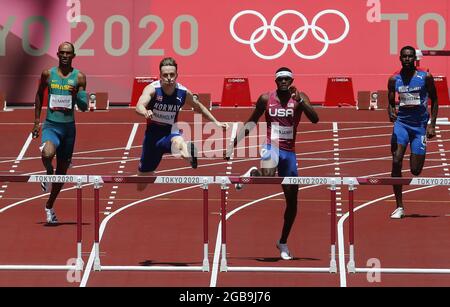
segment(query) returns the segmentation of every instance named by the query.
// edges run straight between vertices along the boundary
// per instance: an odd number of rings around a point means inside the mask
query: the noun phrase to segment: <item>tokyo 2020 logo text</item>
[[[342,12],[332,9],[328,9],[320,12],[315,15],[310,25],[305,15],[295,10],[284,10],[278,13],[274,16],[269,25],[264,15],[254,10],[245,10],[234,15],[230,22],[230,32],[233,38],[240,43],[249,45],[255,55],[262,59],[269,60],[276,59],[283,55],[289,46],[298,57],[309,60],[317,59],[326,53],[330,44],[335,44],[341,42],[348,35],[350,28],[349,20]],[[317,26],[317,21],[326,14],[333,14],[339,16],[343,21],[345,25],[343,33],[338,37],[334,39],[330,39],[326,31],[321,27]],[[253,31],[249,39],[247,40],[240,37],[236,34],[235,27],[236,21],[244,15],[255,15],[262,21],[262,25]],[[323,48],[318,53],[311,55],[304,54],[298,50],[296,44],[304,40],[310,29],[315,39],[324,44]],[[269,55],[263,54],[257,50],[255,45],[266,37],[269,30],[274,39],[282,44],[281,50],[275,54]],[[295,30],[289,38],[285,31],[279,27],[275,25],[279,18],[288,14],[298,16],[304,24]]]

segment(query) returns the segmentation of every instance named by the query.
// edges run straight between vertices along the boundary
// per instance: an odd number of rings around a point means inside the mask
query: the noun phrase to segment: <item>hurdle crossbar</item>
[[[89,182],[94,183],[94,229],[94,251],[95,255],[94,260],[94,271],[104,271],[108,270],[115,271],[121,270],[134,271],[198,271],[209,272],[208,247],[209,240],[208,235],[208,185],[214,183],[214,177],[202,176],[89,176]],[[203,190],[203,257],[202,266],[186,266],[182,267],[176,266],[109,266],[101,265],[100,256],[100,244],[99,197],[99,189],[103,183],[134,183],[163,184],[169,184],[200,185]]]
[[[349,259],[347,263],[347,269],[349,273],[365,273],[369,272],[374,273],[378,272],[383,273],[397,273],[404,274],[408,273],[439,274],[450,274],[450,269],[420,268],[422,269],[410,268],[358,268],[355,264],[355,250],[354,211],[354,193],[357,185],[404,185],[427,186],[450,186],[450,178],[441,178],[419,177],[411,178],[389,177],[343,177],[341,182],[345,185],[348,185],[349,199]]]
[[[341,177],[256,177],[216,176],[215,183],[220,184],[221,188],[221,254],[220,271],[225,272],[229,271],[266,272],[320,272],[337,273],[336,258],[336,186],[341,184]],[[226,192],[229,184],[238,184],[236,183],[247,184],[271,184],[294,185],[329,185],[331,190],[330,199],[330,236],[331,240],[330,253],[330,263],[329,267],[249,267],[229,266],[226,259],[227,247],[227,228],[226,223],[227,219],[226,196]]]
[[[82,271],[84,267],[84,262],[82,259],[82,184],[88,182],[88,176],[84,175],[0,175],[0,182],[37,183],[47,182],[50,183],[75,183],[77,188],[77,232],[77,254],[75,263],[71,264],[63,265],[0,265],[0,270],[69,270]]]

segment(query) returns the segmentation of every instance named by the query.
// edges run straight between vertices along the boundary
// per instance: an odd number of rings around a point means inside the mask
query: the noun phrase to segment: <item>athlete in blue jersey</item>
[[[46,114],[46,119],[43,125],[41,145],[41,158],[46,170],[47,175],[65,175],[70,165],[74,148],[76,131],[74,114],[75,104],[81,111],[86,111],[88,107],[86,88],[86,77],[84,73],[72,67],[72,61],[75,56],[75,52],[73,44],[69,42],[63,42],[58,48],[57,56],[59,60],[59,65],[42,72],[38,90],[35,99],[35,117],[34,126],[32,130],[33,138],[39,137],[40,119],[44,90],[48,87],[48,106]],[[56,199],[63,185],[62,183],[53,183],[50,195],[45,207],[47,222],[51,224],[58,222],[53,207]],[[43,192],[47,192],[49,188],[49,183],[42,183]],[[53,167],[52,162],[55,155],[57,159],[56,170]]]
[[[430,73],[417,69],[415,65],[416,57],[416,52],[414,48],[410,46],[406,46],[401,49],[399,58],[402,65],[402,69],[391,77],[388,82],[388,93],[389,105],[388,110],[390,121],[395,123],[391,140],[391,150],[393,158],[391,177],[402,177],[402,163],[408,143],[410,143],[411,150],[410,161],[410,168],[412,175],[419,176],[424,166],[426,150],[426,142],[427,138],[431,139],[436,135],[435,128],[438,111],[438,100],[433,77]],[[391,214],[391,218],[398,219],[404,217],[404,207],[402,199],[402,185],[394,185],[393,188],[396,200],[397,209]],[[428,99],[431,99],[431,120],[428,111]],[[397,111],[395,102],[396,92],[398,95],[399,105]]]
[[[182,136],[182,132],[176,128],[178,113],[185,103],[191,107],[197,112],[202,114],[208,120],[214,122],[219,128],[228,129],[228,124],[217,121],[207,108],[201,104],[199,100],[186,88],[176,81],[178,74],[176,61],[172,58],[164,58],[160,63],[160,80],[153,82],[145,87],[140,97],[136,106],[136,112],[147,119],[147,127],[143,143],[142,153],[139,165],[138,175],[151,175],[156,169],[165,153],[179,153],[181,157],[189,161],[193,168],[197,168],[197,153],[193,142],[186,143]],[[138,184],[138,190],[143,191],[148,184]]]

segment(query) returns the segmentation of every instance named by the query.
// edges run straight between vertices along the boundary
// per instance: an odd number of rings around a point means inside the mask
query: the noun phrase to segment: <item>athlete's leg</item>
[[[185,141],[181,135],[173,135],[170,140],[171,144],[171,150],[172,154],[180,154],[182,158],[186,160],[190,163],[193,168],[197,168],[197,150],[193,142],[185,142]]]
[[[164,152],[162,149],[157,146],[158,141],[161,140],[161,136],[157,130],[151,130],[147,128],[143,142],[141,156],[138,168],[138,176],[152,176],[159,165],[162,159]],[[141,191],[145,190],[149,183],[137,183],[137,190]]]
[[[141,191],[145,190],[148,185],[148,183],[138,183],[137,186],[137,191],[141,192]],[[144,172],[138,171],[138,176],[152,176],[156,173],[154,171]]]
[[[286,201],[286,206],[284,214],[284,222],[279,243],[286,244],[289,235],[297,214],[297,205],[298,189],[298,185],[284,185],[282,186],[284,194]]]
[[[275,176],[276,168],[278,161],[278,156],[270,152],[270,146],[264,145],[261,151],[261,162],[260,169],[254,166],[251,167],[240,177],[270,176]],[[239,190],[243,189],[244,185],[243,183],[235,184],[235,189]],[[278,153],[275,154],[278,155]]]
[[[64,132],[63,126],[47,121],[43,124],[41,144],[40,148],[41,152],[41,159],[44,166],[46,170],[46,175],[54,175],[53,160],[56,155],[61,141],[61,137]],[[50,183],[46,182],[41,182],[41,188],[43,192],[48,192],[50,188]]]
[[[283,190],[286,201],[286,206],[284,214],[284,222],[279,243],[286,244],[292,227],[294,223],[297,213],[297,205],[298,189],[298,185],[282,185]],[[296,157],[295,152],[291,152],[280,150],[280,158],[278,166],[278,172],[280,177],[297,177],[298,175]]]
[[[41,145],[41,159],[44,166],[46,170],[46,174],[49,175],[53,175],[54,171],[52,163],[54,156],[55,158],[56,152],[56,147],[54,143],[49,140],[47,141]]]
[[[52,209],[54,205],[54,203],[61,190],[63,186],[63,183],[52,183],[52,186],[50,196],[46,204],[46,208],[48,209]],[[61,159],[57,158],[57,165],[55,173],[57,175],[66,175],[70,164],[70,159],[68,160],[67,158]]]
[[[391,141],[391,151],[393,159],[392,166],[391,177],[402,177],[402,165],[404,156],[407,146],[409,139],[408,133],[405,127],[397,122],[395,122],[392,136]],[[393,190],[395,195],[397,208],[403,208],[402,193],[402,185],[393,185]]]
[[[74,148],[75,143],[76,131],[75,125],[68,124],[59,126],[59,135],[61,136],[60,143],[56,150],[57,161],[55,175],[66,175],[72,159]],[[52,209],[55,201],[61,190],[63,186],[63,183],[52,183],[52,186],[50,196],[46,204],[46,209]]]
[[[425,161],[425,155],[419,155],[412,153],[410,157],[410,167],[411,173],[415,176],[419,176],[421,173],[423,169]]]
[[[422,127],[414,128],[414,133],[411,139],[411,146],[410,167],[411,173],[416,176],[420,175],[422,171],[425,162],[426,150],[426,129]]]

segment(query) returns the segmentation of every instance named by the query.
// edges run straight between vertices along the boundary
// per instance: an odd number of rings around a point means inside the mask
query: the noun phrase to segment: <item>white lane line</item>
[[[337,133],[338,129],[338,123],[336,122],[334,122],[332,123],[333,127],[333,133]]]
[[[32,133],[30,133],[28,137],[19,154],[16,159],[16,161],[21,161],[23,158],[32,140]]]
[[[213,263],[212,272],[210,282],[210,287],[216,287],[217,283],[217,279],[219,268],[219,260],[221,249],[221,222],[219,222],[215,249]],[[268,199],[281,195],[285,192],[281,192],[272,194],[245,204],[233,210],[226,214],[226,221],[234,214],[245,208]],[[308,186],[300,187],[299,190],[303,190],[320,186],[318,185]]]
[[[23,146],[21,150],[18,155],[14,161],[14,163],[9,171],[9,173],[15,173],[15,169],[19,166],[20,160],[21,162],[32,140],[32,133],[29,133],[28,137]],[[4,193],[6,191],[7,187],[7,185],[3,185],[4,190],[0,193]]]
[[[191,189],[198,187],[198,185],[194,186],[191,186],[178,189],[151,196],[131,203],[125,206],[118,209],[110,214],[101,222],[99,234],[99,242],[101,242],[106,226],[110,219],[111,219],[118,214],[127,209],[131,207],[146,201],[156,198],[174,193]],[[84,273],[79,287],[85,287],[89,279],[90,274],[93,266],[95,255],[94,245],[93,244],[88,261],[84,270]]]
[[[126,151],[128,151],[130,150],[134,139],[139,125],[139,123],[134,123],[131,133],[128,140],[127,144],[125,148]]]
[[[347,287],[346,272],[345,253],[345,249],[344,234],[343,225],[345,221],[349,216],[349,212],[346,212],[340,219],[338,223],[338,249],[339,263],[340,285],[342,287]],[[355,212],[377,202],[390,198],[394,197],[394,194],[390,194],[365,203],[355,208],[354,211]],[[432,186],[426,186],[408,190],[403,192],[403,194],[410,193],[416,191],[434,187]]]

